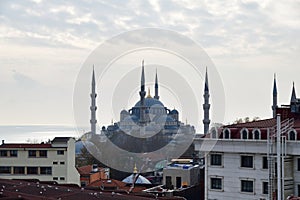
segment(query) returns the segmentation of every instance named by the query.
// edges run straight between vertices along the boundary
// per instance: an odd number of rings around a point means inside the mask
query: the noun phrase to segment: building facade
[[[165,188],[179,189],[179,188],[195,186],[200,184],[200,166],[198,165],[193,164],[193,160],[191,159],[173,159],[172,162],[163,169],[163,184],[167,187]]]
[[[67,137],[56,137],[49,143],[36,144],[20,143],[5,143],[4,140],[0,146],[0,178],[9,179],[37,179],[41,181],[55,181],[61,184],[73,184],[80,185],[80,176],[75,166],[75,139]]]
[[[295,89],[293,85],[291,101],[290,104],[279,107],[277,105],[277,96],[276,79],[274,79],[273,100],[273,118],[224,126],[220,128],[211,128],[209,134],[195,139],[195,149],[202,152],[205,157],[205,199],[285,199],[289,196],[296,195],[300,196],[300,108],[299,110],[300,100],[296,98]]]

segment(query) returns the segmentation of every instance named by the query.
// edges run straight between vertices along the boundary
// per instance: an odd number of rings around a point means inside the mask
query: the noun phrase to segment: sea
[[[0,125],[0,142],[4,141],[6,143],[39,143],[54,139],[54,137],[73,137],[77,139],[89,128],[78,128],[74,126],[68,125]]]

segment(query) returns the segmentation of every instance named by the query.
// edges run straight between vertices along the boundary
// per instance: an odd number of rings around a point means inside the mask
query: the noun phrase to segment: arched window
[[[247,128],[243,128],[240,132],[241,136],[241,139],[248,139],[248,129]]]
[[[223,131],[223,138],[226,139],[230,139],[231,137],[231,133],[229,128],[225,128]]]
[[[297,141],[297,133],[295,129],[291,129],[293,130],[289,131],[288,135],[288,139],[291,140],[295,141],[296,139]]]
[[[218,132],[217,128],[213,127],[215,128],[212,128],[211,133],[211,138],[213,138],[217,139],[218,137]]]
[[[252,132],[253,137],[252,138],[256,140],[262,139],[261,138],[261,133],[260,129],[254,129]]]

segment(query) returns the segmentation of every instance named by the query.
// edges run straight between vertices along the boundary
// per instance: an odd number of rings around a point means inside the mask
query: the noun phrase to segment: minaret
[[[291,112],[296,112],[297,111],[296,108],[297,101],[295,89],[294,85],[294,81],[293,83],[292,92],[290,103],[291,108]]]
[[[144,59],[142,62],[142,66],[141,83],[141,89],[139,93],[140,95],[140,122],[141,124],[145,123],[145,110],[144,101],[146,93],[145,90],[145,83],[144,66]]]
[[[157,72],[157,68],[156,70],[155,83],[155,94],[154,98],[158,100],[159,99],[158,92],[158,81]]]
[[[273,103],[272,108],[273,114],[273,118],[276,118],[276,108],[278,107],[277,104],[277,91],[276,78],[276,74],[274,74],[274,78],[273,89]]]
[[[204,134],[207,134],[209,130],[210,119],[209,118],[209,108],[210,110],[209,97],[210,97],[209,92],[208,80],[207,67],[206,69],[205,80],[204,93],[203,98],[204,96],[204,105],[203,103],[204,117],[203,121],[204,127]]]
[[[291,102],[296,102],[296,94],[294,85],[294,81],[293,83],[292,92],[291,98]]]
[[[92,79],[91,90],[91,95],[90,93],[91,99],[91,104],[90,108],[91,112],[91,118],[90,122],[91,126],[91,132],[92,134],[96,134],[96,122],[97,124],[96,115],[96,109],[97,111],[96,100],[97,95],[96,92],[96,85],[95,80],[94,65],[93,67]]]

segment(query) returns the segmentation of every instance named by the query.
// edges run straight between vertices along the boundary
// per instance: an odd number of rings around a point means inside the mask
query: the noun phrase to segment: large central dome
[[[148,97],[144,99],[144,106],[147,107],[152,107],[152,106],[156,107],[160,106],[158,107],[164,107],[163,103],[157,99],[150,97]],[[140,107],[141,105],[141,101],[138,101],[135,105],[135,107]]]

